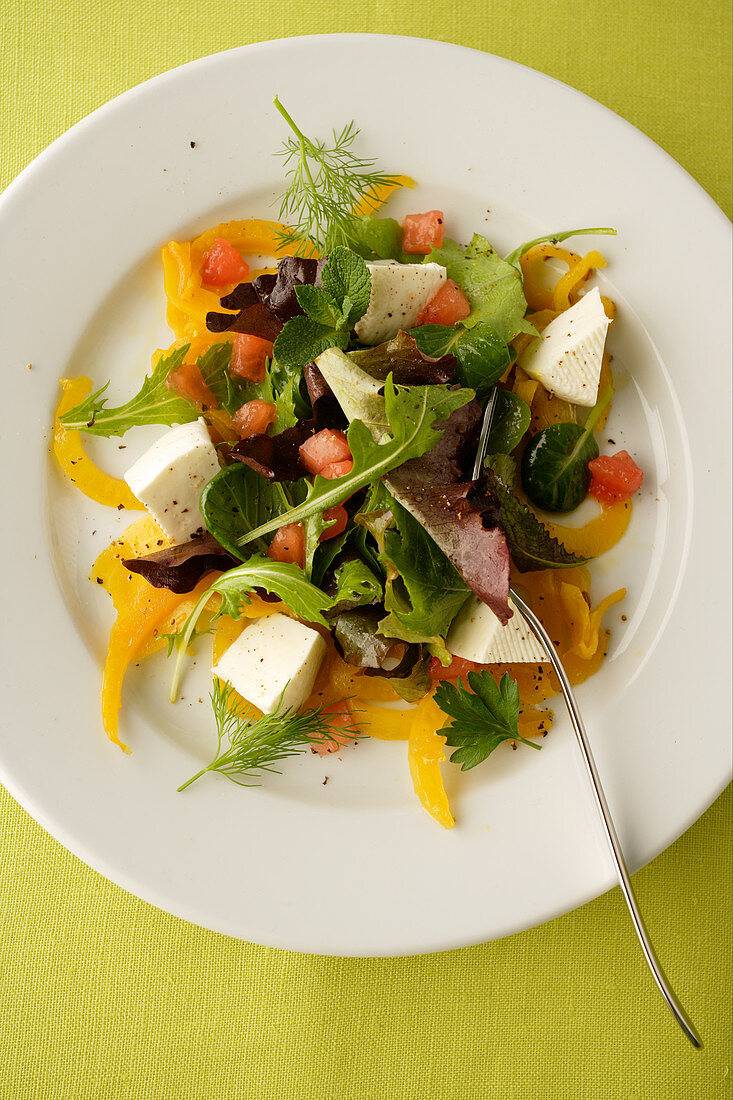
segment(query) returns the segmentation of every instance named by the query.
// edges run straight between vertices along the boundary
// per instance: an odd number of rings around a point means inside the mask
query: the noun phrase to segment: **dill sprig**
[[[310,252],[310,244],[325,255],[338,245],[348,246],[350,238],[349,230],[355,206],[372,190],[395,182],[397,178],[371,169],[376,160],[361,158],[354,153],[353,144],[360,131],[352,120],[339,133],[334,129],[331,143],[313,140],[305,136],[276,96],[273,103],[294,133],[276,154],[283,157],[287,186],[281,200],[279,219],[289,227],[278,232],[278,242],[298,255]]]
[[[280,761],[304,752],[311,745],[333,740],[336,732],[358,738],[358,730],[355,726],[339,727],[337,732],[332,725],[332,719],[339,716],[333,712],[326,714],[323,707],[297,712],[280,704],[274,712],[255,719],[242,715],[239,697],[231,686],[215,677],[211,700],[218,733],[218,746],[213,760],[179,787],[181,792],[207,772],[219,772],[240,786],[258,786],[257,772],[278,772],[274,765]]]

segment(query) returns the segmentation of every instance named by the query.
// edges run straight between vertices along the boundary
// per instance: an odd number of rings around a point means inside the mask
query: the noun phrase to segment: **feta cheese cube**
[[[435,263],[402,264],[395,260],[367,262],[371,277],[371,294],[369,307],[355,327],[356,335],[363,344],[376,345],[395,336],[401,330],[414,326],[423,307],[432,299],[448,276],[445,268]]]
[[[581,297],[577,303],[550,322],[538,339],[532,342],[520,358],[520,366],[530,377],[539,381],[556,396],[578,405],[591,407],[596,404],[606,334],[610,322],[605,312],[599,290],[595,287]]]
[[[453,621],[446,640],[447,649],[454,655],[480,664],[499,663],[548,663],[549,659],[543,645],[538,640],[510,598],[509,605],[514,614],[505,627],[488,606],[476,597],[472,597],[466,603]]]
[[[162,436],[123,476],[133,492],[171,539],[177,543],[185,541],[205,526],[198,502],[203,488],[221,470],[216,450],[211,441],[204,418],[200,418],[194,422],[176,426]]]
[[[240,695],[265,713],[273,713],[282,700],[283,707],[297,710],[309,696],[327,650],[325,641],[317,631],[279,612],[253,621],[223,655],[213,669],[214,674],[230,684]]]

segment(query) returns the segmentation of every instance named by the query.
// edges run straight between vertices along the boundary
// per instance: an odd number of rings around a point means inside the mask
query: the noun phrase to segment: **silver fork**
[[[618,879],[646,960],[658,987],[677,1022],[690,1042],[700,1050],[702,1041],[671,987],[657,958],[639,909],[618,837],[607,802],[577,701],[562,663],[549,635],[533,611],[514,589],[510,587],[511,598],[526,620],[533,633],[542,644],[558,677],[570,718],[593,791],[596,804],[610,849]],[[498,391],[495,387],[484,413],[479,443],[473,470],[473,479],[478,478],[482,472]]]

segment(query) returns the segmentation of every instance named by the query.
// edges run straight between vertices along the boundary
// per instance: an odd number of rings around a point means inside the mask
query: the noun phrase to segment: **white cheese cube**
[[[376,345],[393,337],[401,330],[414,326],[423,307],[432,299],[448,276],[445,268],[435,263],[402,264],[396,261],[376,261],[367,263],[371,276],[371,294],[369,308],[354,328],[360,341],[367,345]]]
[[[277,709],[282,697],[282,706],[297,710],[309,696],[327,650],[325,641],[317,631],[279,612],[252,622],[222,656],[213,669],[214,674],[231,685],[245,699],[267,714]]]
[[[500,663],[548,663],[549,659],[545,650],[511,599],[508,604],[514,613],[505,627],[488,606],[476,597],[472,597],[466,603],[453,621],[446,640],[446,646],[453,655],[481,664]]]
[[[205,526],[198,502],[203,488],[221,470],[216,450],[211,441],[204,419],[200,417],[197,421],[176,426],[160,438],[123,476],[133,492],[171,539],[177,543],[184,542]]]
[[[610,322],[605,312],[599,290],[595,287],[580,298],[576,304],[553,320],[536,340],[531,343],[520,359],[521,368],[532,378],[542,383],[545,388],[560,398],[578,405],[591,407],[596,404],[606,334]]]

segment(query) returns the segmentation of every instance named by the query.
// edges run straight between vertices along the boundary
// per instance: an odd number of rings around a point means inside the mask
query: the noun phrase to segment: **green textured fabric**
[[[325,960],[246,945],[187,925],[131,897],[84,866],[46,835],[5,793],[0,796],[0,1099],[5,1100],[378,1100],[621,1100],[715,1100],[730,1097],[730,939],[731,879],[727,845],[731,803],[729,790],[686,835],[634,880],[660,955],[707,1045],[699,1054],[686,1045],[644,967],[618,890],[550,924],[497,943],[440,955],[394,960]],[[666,148],[730,214],[731,111],[730,103],[731,35],[729,8],[722,0],[581,2],[509,0],[374,0],[368,5],[311,0],[266,5],[245,0],[167,0],[31,2],[6,0],[0,9],[0,86],[2,90],[1,187],[47,144],[94,107],[149,76],[199,56],[251,41],[335,30],[410,34],[458,42],[512,58],[564,80],[619,112]]]

